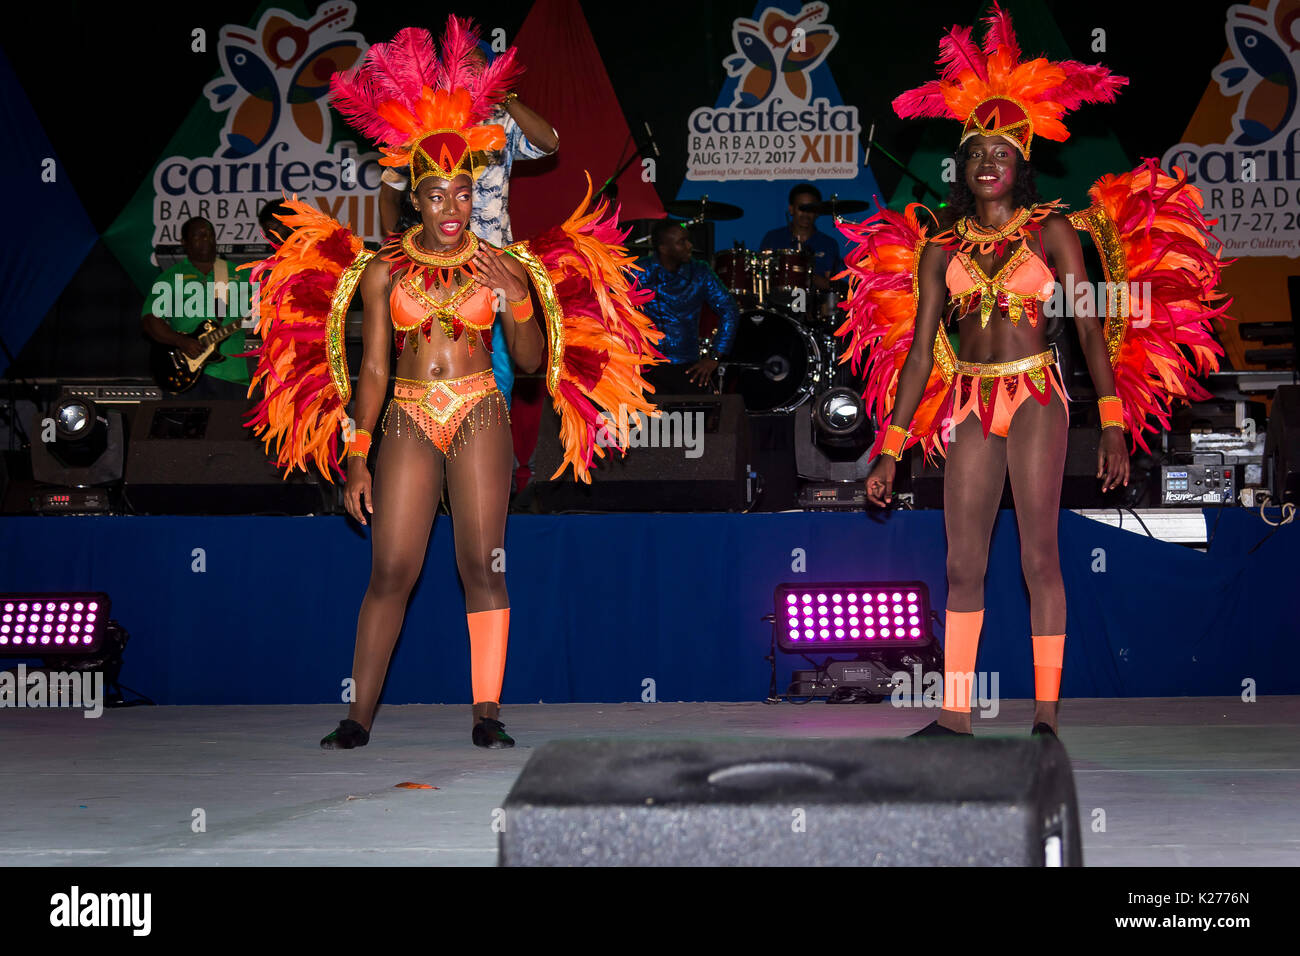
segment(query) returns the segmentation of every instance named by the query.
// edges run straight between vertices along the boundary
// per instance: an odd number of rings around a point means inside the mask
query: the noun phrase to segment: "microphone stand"
[[[637,142],[633,133],[629,129],[629,140],[635,147],[633,152],[605,182],[595,196],[595,201],[607,196],[611,200],[617,199],[617,181],[633,162],[644,156],[647,146]],[[651,134],[650,146],[655,148],[656,156],[658,151],[654,145],[653,134]],[[647,131],[650,131],[647,123]]]
[[[941,202],[945,201],[946,197],[942,196],[929,182],[916,174],[904,163],[894,156],[873,138],[868,138],[868,145],[877,149],[907,177],[917,183],[920,188],[920,194],[917,199],[921,198],[928,193]]]

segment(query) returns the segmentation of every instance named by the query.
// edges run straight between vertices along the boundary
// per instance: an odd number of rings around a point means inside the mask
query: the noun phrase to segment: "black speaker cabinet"
[[[1278,387],[1274,395],[1265,443],[1265,458],[1272,460],[1275,480],[1276,496],[1278,500],[1300,503],[1300,385],[1284,385]]]
[[[741,511],[747,504],[749,436],[742,398],[736,395],[658,395],[653,398],[662,415],[656,419],[628,418],[628,451],[625,457],[614,448],[607,448],[604,460],[597,457],[590,486],[574,480],[570,469],[558,480],[549,480],[562,461],[558,417],[549,401],[544,406],[534,464],[534,479],[523,502],[516,505],[540,512],[587,511]]]
[[[548,742],[531,757],[505,801],[505,825],[499,839],[499,863],[509,866],[821,866],[1082,866],[1076,792],[1069,759],[1060,740],[1047,736],[1025,739],[649,741],[591,740]]]
[[[286,480],[269,458],[261,441],[241,423],[250,406],[244,401],[190,401],[176,399],[159,402],[143,402],[135,408],[131,424],[125,475],[125,493],[130,506],[139,514],[311,514],[330,510],[316,476],[294,471]]]

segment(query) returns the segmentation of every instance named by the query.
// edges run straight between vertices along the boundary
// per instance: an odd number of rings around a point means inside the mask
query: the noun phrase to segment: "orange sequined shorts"
[[[492,369],[453,379],[420,380],[400,378],[395,379],[394,396],[387,409],[382,426],[384,435],[401,436],[404,431],[432,442],[450,459],[463,447],[469,436],[476,428],[503,423],[510,425],[509,412],[504,397],[499,390]]]
[[[952,386],[950,427],[954,427],[973,413],[980,419],[985,437],[991,434],[1005,438],[1016,411],[1023,402],[1032,398],[1045,407],[1050,401],[1052,391],[1056,392],[1065,408],[1068,423],[1068,400],[1052,350],[1011,362],[975,364],[958,361]]]

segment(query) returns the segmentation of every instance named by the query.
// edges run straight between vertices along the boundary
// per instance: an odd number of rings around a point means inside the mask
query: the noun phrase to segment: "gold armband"
[[[891,424],[886,431],[886,436],[881,451],[881,455],[888,455],[896,460],[900,460],[903,447],[910,436],[908,430],[896,425]]]
[[[1116,396],[1104,396],[1098,399],[1098,404],[1102,428],[1115,427],[1124,428],[1122,401]]]

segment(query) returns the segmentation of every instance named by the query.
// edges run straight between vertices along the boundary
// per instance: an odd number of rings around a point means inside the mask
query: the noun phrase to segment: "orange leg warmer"
[[[1035,679],[1035,698],[1040,701],[1058,701],[1063,661],[1065,634],[1049,636],[1032,636]]]
[[[984,614],[983,609],[977,611],[963,612],[947,610],[945,614],[944,673],[943,710],[969,713],[971,693],[978,645]]]
[[[505,667],[509,624],[509,608],[467,613],[471,650],[471,676],[474,703],[499,702]]]

